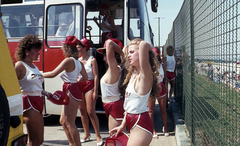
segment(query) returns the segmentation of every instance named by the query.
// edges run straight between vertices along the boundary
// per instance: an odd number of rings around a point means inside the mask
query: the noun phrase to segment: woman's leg
[[[164,82],[166,94],[167,100],[165,104],[166,104],[166,108],[168,108],[168,99],[169,101],[168,96],[169,95],[168,91],[169,93],[168,88],[168,81],[166,81]]]
[[[86,97],[87,96],[83,95],[82,101],[79,106],[79,108],[81,115],[81,119],[85,135],[84,134],[83,140],[85,140],[90,136],[89,125],[89,121],[87,113],[86,102]]]
[[[171,99],[172,93],[174,92],[175,80],[176,79],[170,81],[170,90],[169,93],[170,91],[169,96],[168,98]],[[166,91],[167,91],[167,90],[166,89]]]
[[[44,124],[42,114],[41,114],[33,109],[31,109],[29,110],[24,112],[23,115],[23,121],[25,122],[27,129],[27,131],[29,139],[29,146],[38,146],[42,144],[44,140]]]
[[[62,108],[61,115],[59,121],[59,122],[62,126],[68,139],[69,143],[70,144],[74,143],[74,142],[66,125],[66,119],[67,121],[65,111],[65,105],[63,105]]]
[[[160,107],[160,110],[162,117],[164,128],[164,133],[168,133],[167,126],[167,115],[166,108],[166,104],[165,104],[167,100],[167,98],[165,95],[164,97],[158,98],[158,102]]]
[[[166,93],[167,99],[169,94],[168,91],[169,93],[168,88],[168,83],[170,82],[166,81],[164,82]]]
[[[151,143],[152,139],[152,135],[148,132],[142,129],[137,126],[136,126],[131,130],[129,139],[127,145],[128,146],[147,146]]]
[[[93,90],[88,92],[87,92],[85,96],[86,102],[87,112],[90,118],[92,124],[95,131],[96,136],[97,140],[97,143],[100,143],[102,140],[100,135],[99,120],[96,114],[95,110],[96,104],[96,99],[94,102],[93,97]]]
[[[109,131],[114,128],[120,126],[122,122],[122,120],[116,120],[113,116],[109,115],[108,119],[108,123]]]
[[[69,97],[69,103],[66,107],[64,104],[60,119],[60,123],[63,127],[69,141],[69,143],[73,143],[77,146],[81,146],[80,138],[78,129],[77,128],[75,124],[76,114],[77,114],[78,106],[81,104],[79,103],[81,102],[77,101],[70,96]]]
[[[154,117],[155,103],[156,99],[155,98],[151,98],[151,96],[148,101],[149,112],[148,112],[153,124],[153,128],[154,126]],[[156,134],[156,132],[154,128],[153,129],[153,136],[157,135]],[[166,108],[166,105],[165,106]]]

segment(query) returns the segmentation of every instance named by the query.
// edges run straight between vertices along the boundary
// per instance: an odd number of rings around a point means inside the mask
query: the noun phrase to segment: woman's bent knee
[[[66,126],[66,120],[64,120],[60,118],[59,122],[62,126]]]

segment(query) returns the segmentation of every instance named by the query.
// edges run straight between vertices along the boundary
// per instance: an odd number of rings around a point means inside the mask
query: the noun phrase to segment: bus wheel
[[[9,134],[10,124],[10,120],[9,107],[7,98],[4,90],[1,85],[0,83],[0,144],[4,146],[8,145],[7,144]]]

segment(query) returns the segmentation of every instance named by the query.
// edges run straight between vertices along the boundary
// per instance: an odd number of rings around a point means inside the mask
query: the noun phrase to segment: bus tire
[[[2,146],[6,146],[8,141],[9,132],[10,128],[10,120],[9,107],[7,98],[4,90],[1,85],[0,83],[0,143]]]

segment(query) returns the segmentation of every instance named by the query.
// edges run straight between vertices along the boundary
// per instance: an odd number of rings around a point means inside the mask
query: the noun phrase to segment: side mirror
[[[157,12],[158,4],[158,0],[151,0],[151,7],[152,11],[156,13]]]

